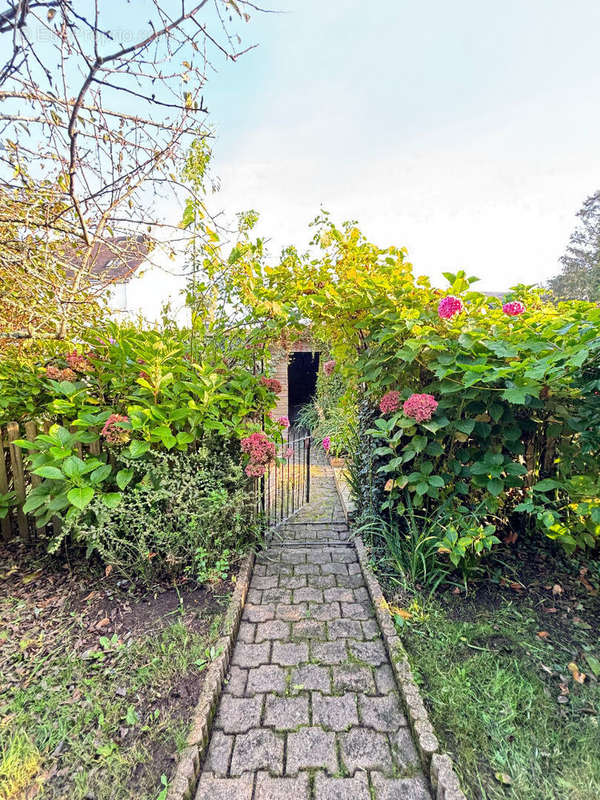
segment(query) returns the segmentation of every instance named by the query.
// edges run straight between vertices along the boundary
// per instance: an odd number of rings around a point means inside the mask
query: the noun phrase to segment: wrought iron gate
[[[296,432],[289,437],[279,462],[269,466],[265,474],[257,483],[257,510],[264,522],[266,528],[273,528],[283,523],[293,515],[306,503],[310,502],[311,444],[311,435],[300,435]]]

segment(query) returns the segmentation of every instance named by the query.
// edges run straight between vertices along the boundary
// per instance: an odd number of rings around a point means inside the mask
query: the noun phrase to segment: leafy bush
[[[115,507],[107,507],[98,496],[89,504],[92,515],[72,516],[52,542],[52,549],[57,549],[66,536],[85,549],[88,556],[94,555],[129,578],[140,578],[148,584],[159,577],[185,575],[200,582],[226,577],[233,562],[255,538],[258,532],[252,516],[252,497],[237,454],[224,450],[216,440],[211,448],[205,447],[196,452],[151,452],[143,462],[123,459],[126,467],[137,475],[132,488],[123,494],[122,501]]]
[[[317,442],[328,437],[330,440],[330,454],[336,457],[345,456],[353,452],[356,444],[357,428],[357,412],[356,403],[344,377],[337,368],[333,360],[324,362],[328,369],[320,368],[317,378],[316,394],[314,400],[301,408],[295,424],[310,431]]]
[[[353,222],[337,228],[325,214],[316,220],[317,231],[312,243],[322,251],[304,256],[289,250],[281,264],[266,275],[259,269],[238,275],[246,297],[274,304],[297,319],[309,320],[314,338],[328,342],[337,368],[356,393],[360,409],[357,453],[352,475],[360,487],[359,512],[382,512],[395,523],[413,506],[425,520],[442,504],[455,519],[456,538],[441,537],[439,557],[461,564],[486,552],[495,542],[491,518],[543,533],[571,552],[578,547],[595,547],[600,535],[598,476],[600,456],[600,306],[585,302],[550,303],[541,291],[525,286],[515,286],[503,301],[474,290],[475,278],[445,273],[450,286],[444,291],[432,287],[427,277],[415,277],[402,247],[380,248],[366,240]],[[467,535],[473,542],[467,545],[460,521],[464,514],[477,514],[479,521]]]
[[[28,452],[33,473],[39,481],[30,490],[23,510],[34,514],[39,528],[57,517],[87,525],[94,519],[103,519],[136,489],[155,453],[181,452],[201,446],[217,434],[226,448],[264,425],[267,435],[281,443],[281,427],[265,413],[275,404],[275,394],[269,382],[256,373],[252,330],[241,337],[191,334],[168,325],[164,330],[145,330],[130,324],[107,324],[104,328],[86,331],[86,340],[61,352],[55,342],[43,358],[38,351],[35,358],[16,362],[11,369],[7,361],[0,362],[2,380],[0,414],[5,419],[63,420],[31,442],[22,439],[17,443]],[[8,495],[0,496],[0,515],[5,514],[12,499]]]

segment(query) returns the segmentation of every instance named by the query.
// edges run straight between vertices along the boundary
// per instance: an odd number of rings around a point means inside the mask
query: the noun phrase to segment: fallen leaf
[[[586,654],[585,657],[587,662],[590,669],[596,677],[600,676],[600,661],[596,658],[590,654]]]
[[[113,569],[113,566],[109,564],[109,565],[106,566],[105,571],[105,577],[108,577],[111,573]]]
[[[586,677],[587,677],[585,673],[580,672],[575,662],[570,662],[567,667],[573,678],[577,682],[581,684],[585,682]]]
[[[591,630],[591,625],[590,625],[579,617],[575,616],[573,619],[574,624],[575,624],[582,628],[587,630]]]
[[[504,543],[508,545],[513,544],[517,541],[518,537],[518,535],[515,531],[511,531],[504,539]]]
[[[557,608],[555,607],[543,607],[543,611],[546,613],[557,613]]]
[[[597,596],[598,592],[586,578],[582,574],[580,577],[580,581],[589,593],[593,596]]]
[[[548,631],[542,630],[544,631],[539,631],[537,634],[538,637],[542,639],[547,639],[550,635]]]
[[[27,575],[23,576],[22,583],[26,585],[35,581],[41,576],[42,571],[43,570],[39,569],[34,572]]]
[[[412,617],[411,613],[404,609],[394,605],[390,605],[390,613],[393,615],[397,615],[404,619],[409,619]]]
[[[515,582],[511,582],[509,585],[512,590],[520,592],[524,590],[524,588],[521,583]]]
[[[555,595],[559,595],[563,593],[563,590],[560,584],[554,584],[552,588],[552,594]]]
[[[99,621],[96,625],[95,627],[97,628],[101,628],[105,627],[110,624],[110,619],[107,617],[105,617]]]
[[[512,779],[507,773],[495,772],[494,775],[497,781],[504,785],[512,785]]]

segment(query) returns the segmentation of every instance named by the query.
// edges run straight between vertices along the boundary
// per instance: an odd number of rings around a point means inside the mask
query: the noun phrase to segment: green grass
[[[597,800],[600,796],[600,683],[588,677],[583,686],[573,680],[567,667],[575,652],[579,652],[579,668],[589,674],[584,655],[600,658],[600,647],[597,630],[574,630],[573,637],[566,631],[543,639],[537,636],[540,626],[535,609],[501,599],[495,608],[477,607],[466,615],[454,608],[452,614],[437,601],[425,604],[425,620],[402,628],[401,633],[417,679],[421,683],[434,725],[445,747],[452,755],[468,797],[490,800]],[[558,703],[561,682],[569,691],[567,704]]]
[[[217,636],[221,618],[214,608],[205,610],[201,623],[182,606],[165,620],[151,620],[151,626],[122,642],[116,636],[98,637],[94,646],[82,653],[78,639],[80,629],[76,622],[65,630],[50,653],[23,661],[22,682],[11,686],[0,697],[0,800],[16,800],[23,789],[40,785],[35,797],[110,800],[132,798],[155,800],[161,791],[161,774],[172,771],[171,755],[184,746],[191,707],[196,703],[197,680],[214,654],[210,646]],[[19,641],[16,627],[13,646],[17,656],[20,647],[35,647],[35,643]],[[191,686],[194,694],[187,696],[185,689],[173,692],[174,686]],[[11,639],[4,641],[3,647],[11,646]]]

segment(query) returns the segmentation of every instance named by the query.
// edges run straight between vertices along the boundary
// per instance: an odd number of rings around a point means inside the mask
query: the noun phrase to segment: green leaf
[[[508,401],[513,404],[525,404],[529,395],[527,389],[523,387],[514,387],[509,389],[504,390],[501,396]]]
[[[102,495],[102,500],[107,507],[113,509],[119,505],[122,499],[122,492],[113,492],[111,493],[106,493]]]
[[[41,477],[53,480],[64,480],[65,476],[61,470],[56,467],[50,466],[42,466],[33,470],[34,474],[35,474]]]
[[[547,492],[553,489],[561,488],[562,484],[555,480],[547,478],[540,481],[533,486],[533,490],[541,492]]]
[[[596,677],[600,677],[600,662],[597,658],[590,654],[585,654],[585,658],[587,662],[590,669]]]
[[[458,421],[455,426],[457,430],[469,436],[473,431],[475,427],[475,420],[471,419],[467,419]]]
[[[48,510],[52,512],[57,512],[62,510],[68,506],[69,504],[67,493],[63,492],[52,499],[48,504]]]
[[[27,499],[23,507],[23,512],[26,514],[35,511],[47,502],[47,495],[36,494],[32,492]]]
[[[128,449],[130,458],[134,459],[140,457],[146,453],[150,448],[150,443],[146,441],[134,440],[130,444]]]
[[[116,481],[118,486],[122,491],[129,484],[134,474],[133,469],[121,469],[116,476]]]
[[[504,485],[502,481],[497,478],[493,478],[487,482],[487,488],[490,493],[494,496],[498,496],[502,492]]]
[[[81,488],[77,487],[70,490],[67,495],[69,502],[75,507],[80,510],[82,510],[90,503],[94,496],[95,492],[91,487],[83,487]]]
[[[85,462],[77,456],[73,455],[66,458],[62,464],[62,468],[65,475],[70,478],[79,477],[85,473]]]
[[[429,484],[435,487],[441,488],[445,486],[445,482],[441,476],[434,475],[429,477]]]
[[[34,443],[27,440],[21,439],[13,440],[13,444],[21,448],[29,450],[38,450],[39,446]]]
[[[112,472],[112,468],[109,464],[98,466],[91,474],[90,477],[91,482],[95,484],[100,483],[106,479]]]
[[[428,440],[426,436],[419,435],[412,437],[410,444],[411,448],[415,450],[418,453],[422,451],[426,447]]]

